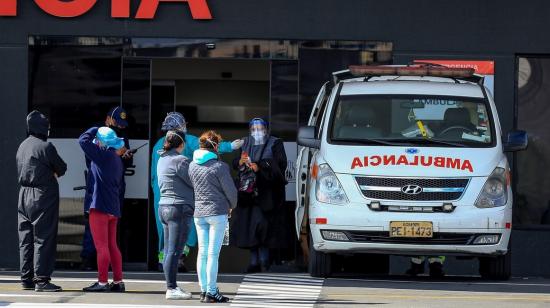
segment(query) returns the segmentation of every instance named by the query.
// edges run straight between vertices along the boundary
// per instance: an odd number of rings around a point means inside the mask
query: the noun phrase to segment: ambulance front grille
[[[434,233],[432,238],[410,238],[390,237],[389,232],[379,231],[345,231],[346,236],[351,240],[349,241],[358,242],[385,243],[400,244],[438,245],[469,245],[473,240],[476,234],[462,233]]]
[[[452,201],[460,199],[467,187],[469,180],[468,178],[399,178],[377,177],[363,177],[357,176],[356,180],[364,196],[370,199],[381,200],[416,201]],[[415,194],[406,194],[402,189],[407,186],[418,186],[422,188],[422,192]]]

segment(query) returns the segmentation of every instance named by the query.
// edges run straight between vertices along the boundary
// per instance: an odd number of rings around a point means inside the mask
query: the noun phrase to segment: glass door
[[[143,270],[147,269],[149,235],[151,209],[149,205],[149,187],[150,143],[150,133],[151,63],[150,59],[128,58],[122,58],[121,88],[121,104],[127,113],[128,127],[126,132],[129,139],[131,149],[141,148],[134,154],[132,166],[126,169],[125,174],[126,187],[124,204],[122,208],[122,217],[119,223],[119,243],[125,267],[131,270]]]

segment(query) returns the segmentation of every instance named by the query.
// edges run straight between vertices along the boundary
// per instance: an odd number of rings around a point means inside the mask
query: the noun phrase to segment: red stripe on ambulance
[[[371,156],[364,156],[362,160],[359,156],[354,158],[351,164],[351,169],[382,166],[397,166],[401,165],[408,166],[433,167],[453,169],[464,170],[468,170],[469,172],[473,172],[473,168],[471,162],[466,159],[436,156],[437,157],[429,156],[416,156],[409,157],[405,155],[395,156],[397,155],[375,155]]]

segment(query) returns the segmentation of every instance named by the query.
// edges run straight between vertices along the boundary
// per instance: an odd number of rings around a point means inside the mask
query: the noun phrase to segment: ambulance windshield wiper
[[[381,139],[377,139],[363,138],[359,139],[349,138],[333,138],[332,141],[341,142],[351,143],[366,144],[380,144],[384,145],[397,146],[401,145],[401,143],[396,143],[389,141],[388,141]]]
[[[402,138],[404,139],[389,139],[393,142],[403,142],[419,144],[430,144],[445,145],[455,147],[467,147],[464,144],[451,142],[437,139],[421,138],[416,138],[408,139]]]

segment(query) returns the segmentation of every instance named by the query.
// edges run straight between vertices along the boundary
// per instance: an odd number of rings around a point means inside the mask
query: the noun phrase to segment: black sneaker
[[[62,291],[62,288],[61,287],[56,285],[49,282],[38,282],[40,283],[36,283],[35,288],[34,290],[37,292],[58,292]]]
[[[113,283],[115,282],[109,284],[109,286],[110,292],[121,293],[125,292],[125,286],[123,282],[117,283]]]
[[[25,290],[35,290],[35,283],[32,281],[21,281],[22,289]]]
[[[229,298],[224,296],[218,291],[216,294],[213,294],[207,293],[205,298],[204,303],[225,303],[229,302]]]
[[[441,278],[445,276],[445,274],[443,270],[443,266],[441,263],[435,262],[430,264],[429,265],[429,273],[430,277],[435,278]]]
[[[102,285],[98,283],[100,282],[95,282],[95,283],[88,287],[83,288],[83,291],[86,292],[109,292],[110,290],[110,285],[108,284]]]
[[[420,274],[423,274],[424,272],[424,262],[423,262],[420,264],[418,264],[411,262],[411,267],[406,271],[406,275],[414,277]]]
[[[203,303],[204,303],[206,296],[206,292],[201,292],[200,295],[200,302]]]

